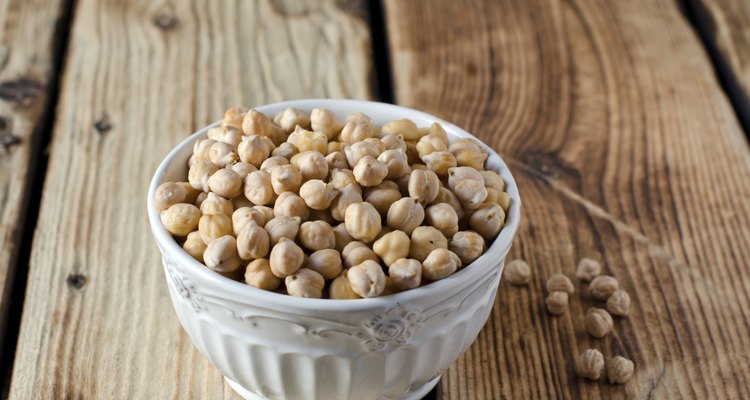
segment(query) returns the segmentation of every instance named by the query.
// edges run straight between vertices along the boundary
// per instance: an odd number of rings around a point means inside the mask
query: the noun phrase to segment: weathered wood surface
[[[686,0],[686,6],[694,17],[695,22],[705,41],[707,46],[715,52],[715,61],[717,73],[722,75],[726,88],[731,97],[734,107],[747,128],[750,123],[750,28],[750,3],[742,0]]]
[[[701,43],[673,1],[511,1],[387,1],[385,5],[397,102],[440,115],[471,130],[500,151],[509,162],[524,201],[522,226],[510,257],[523,257],[534,267],[532,286],[522,289],[502,283],[494,313],[476,343],[442,378],[438,397],[447,399],[550,398],[750,398],[750,169],[750,149]],[[586,255],[604,261],[606,272],[617,277],[634,300],[630,318],[616,320],[614,333],[599,341],[583,332],[583,314],[593,303],[580,284],[568,314],[554,318],[544,311],[544,282],[555,271],[573,276],[577,261]],[[588,347],[600,348],[606,356],[623,355],[635,360],[636,374],[626,386],[588,382],[575,377],[573,359]]]
[[[23,233],[33,174],[39,158],[41,133],[40,127],[47,103],[54,67],[54,33],[56,24],[62,12],[63,1],[32,0],[11,0],[0,2],[0,343],[5,334],[5,326],[17,257]]]
[[[323,0],[305,3],[274,1],[179,1],[175,2],[79,0],[76,6],[69,56],[66,63],[39,221],[34,239],[30,274],[11,390],[12,399],[84,398],[89,399],[126,398],[139,399],[236,398],[216,369],[194,349],[172,310],[157,250],[149,230],[145,211],[146,191],[152,172],[168,151],[191,132],[221,116],[224,109],[235,104],[251,106],[284,99],[312,96],[370,98],[370,32],[363,16],[364,2],[340,8],[342,3]]]

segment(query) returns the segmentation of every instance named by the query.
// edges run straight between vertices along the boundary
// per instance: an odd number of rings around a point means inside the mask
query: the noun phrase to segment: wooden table
[[[524,198],[523,223],[510,257],[522,257],[533,266],[534,278],[528,289],[502,284],[492,316],[475,344],[446,372],[432,399],[553,398],[657,398],[750,399],[750,111],[750,4],[736,0],[506,0],[389,0],[382,2],[317,0],[304,3],[288,0],[5,0],[0,3],[0,311],[4,387],[12,399],[137,399],[236,398],[217,371],[196,351],[175,318],[145,213],[147,183],[159,160],[186,135],[220,116],[225,107],[308,97],[347,97],[390,101],[431,112],[475,132],[508,160]],[[633,297],[632,316],[616,320],[614,333],[599,341],[582,332],[583,312],[593,303],[583,289],[573,297],[569,314],[554,318],[544,311],[544,282],[555,271],[572,275],[580,257],[598,258]],[[591,346],[635,360],[636,376],[623,387],[576,378],[572,358]]]

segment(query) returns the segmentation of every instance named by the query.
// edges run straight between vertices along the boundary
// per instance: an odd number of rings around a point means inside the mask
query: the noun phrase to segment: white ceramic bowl
[[[434,387],[442,374],[472,343],[485,323],[493,306],[504,262],[519,224],[521,204],[516,184],[506,165],[493,150],[485,146],[490,155],[486,166],[499,172],[505,181],[511,204],[504,228],[485,254],[471,264],[446,279],[415,289],[384,297],[354,300],[303,299],[260,290],[214,273],[183,251],[163,226],[152,201],[157,185],[167,181],[185,181],[193,143],[204,135],[214,124],[195,133],[176,147],[163,161],[153,177],[148,194],[148,211],[151,228],[163,257],[163,264],[173,305],[181,323],[195,345],[224,375],[233,389],[246,399],[418,399]],[[422,112],[384,103],[348,100],[310,99],[284,102],[257,107],[258,111],[272,116],[288,107],[296,107],[309,112],[316,106],[333,110],[341,119],[354,112],[364,112],[380,125],[394,119],[409,118],[419,126],[441,123],[451,139],[473,136],[454,125]]]

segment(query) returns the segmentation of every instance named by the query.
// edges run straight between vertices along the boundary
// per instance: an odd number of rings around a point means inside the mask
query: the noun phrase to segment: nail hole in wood
[[[67,278],[67,284],[71,287],[77,289],[81,289],[86,284],[87,280],[86,276],[85,276],[81,274],[70,274]]]
[[[102,135],[106,133],[112,129],[112,125],[106,113],[103,113],[94,123],[93,125],[97,132]]]
[[[154,17],[152,21],[155,26],[162,30],[166,31],[174,29],[178,23],[178,19],[174,14],[170,12],[165,12],[167,13],[162,13],[158,14]]]

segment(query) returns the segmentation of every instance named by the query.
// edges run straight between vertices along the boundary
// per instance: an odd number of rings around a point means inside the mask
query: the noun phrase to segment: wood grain
[[[721,90],[702,45],[674,2],[665,0],[615,2],[579,0],[560,2],[542,0],[499,2],[473,1],[387,1],[385,15],[391,50],[397,102],[432,112],[471,130],[498,150],[509,161],[523,199],[523,223],[510,257],[523,257],[533,266],[535,276],[528,289],[502,284],[491,318],[475,344],[442,378],[438,399],[549,398],[583,399],[588,398],[750,398],[750,202],[750,149],[725,94]],[[595,303],[579,284],[568,314],[555,318],[544,312],[544,282],[554,271],[573,276],[577,261],[586,255],[603,261],[607,273],[616,276],[634,300],[629,319],[616,319],[614,333],[601,340],[590,338],[583,330],[583,313]],[[573,358],[589,347],[600,348],[607,357],[622,355],[635,360],[636,374],[624,387],[576,378]]]
[[[147,185],[155,168],[168,151],[190,133],[221,116],[225,108],[235,105],[251,106],[285,99],[311,96],[370,98],[369,30],[361,14],[364,2],[342,8],[334,1],[289,2],[275,1],[159,1],[79,0],[76,6],[70,50],[67,60],[38,225],[34,239],[30,274],[11,390],[11,399],[73,398],[96,399],[236,398],[217,371],[194,349],[172,310],[157,249],[149,230],[145,210]]]
[[[19,248],[24,229],[34,168],[39,158],[41,130],[41,121],[46,109],[54,65],[54,34],[56,23],[62,12],[63,1],[27,0],[0,1],[0,342],[4,336],[6,320]]]
[[[746,128],[750,125],[750,29],[750,3],[740,0],[686,0],[685,5],[695,20],[696,26],[704,40],[707,47],[713,52],[714,60],[718,74],[722,76],[725,87],[740,118]]]

